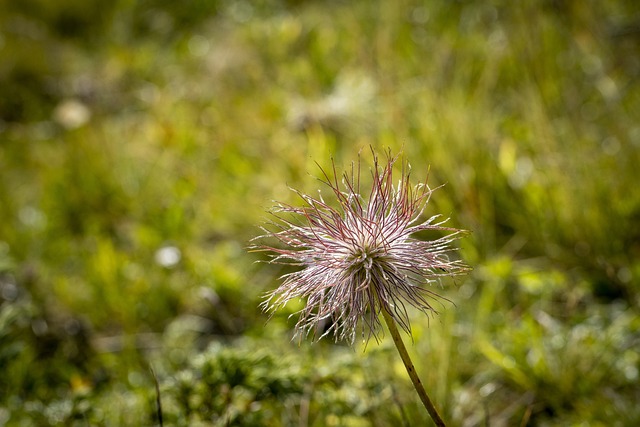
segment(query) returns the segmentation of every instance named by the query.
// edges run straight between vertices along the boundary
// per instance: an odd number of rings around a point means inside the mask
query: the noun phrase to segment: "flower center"
[[[352,267],[358,269],[363,268],[367,270],[371,270],[373,263],[380,259],[384,252],[380,249],[367,246],[363,246],[356,249],[352,252],[348,258],[348,261],[351,263]]]

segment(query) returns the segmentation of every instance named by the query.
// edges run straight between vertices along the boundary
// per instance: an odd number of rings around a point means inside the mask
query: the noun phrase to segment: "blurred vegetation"
[[[454,426],[640,426],[640,185],[640,15],[635,1],[335,1],[127,0],[0,1],[0,368],[0,425],[158,425],[154,371],[162,400],[165,425],[366,426],[423,425],[425,417],[389,339],[353,350],[339,343],[290,343],[293,307],[267,323],[257,304],[283,271],[244,251],[274,199],[297,203],[287,186],[315,191],[318,164],[348,166],[362,148],[402,150],[418,178],[446,186],[435,193],[428,213],[451,215],[451,225],[474,231],[462,244],[461,255],[475,270],[441,291],[453,301],[437,319],[415,318],[413,351],[418,370],[437,405]]]

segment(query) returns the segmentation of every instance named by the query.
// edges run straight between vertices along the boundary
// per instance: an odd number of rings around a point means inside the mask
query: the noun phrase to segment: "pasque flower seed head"
[[[429,315],[437,312],[432,303],[441,297],[428,286],[444,277],[464,273],[468,269],[462,262],[447,257],[454,250],[450,244],[465,231],[443,226],[446,221],[437,215],[421,221],[423,212],[434,190],[425,183],[410,184],[409,166],[403,161],[401,180],[394,186],[393,170],[398,158],[388,153],[386,163],[382,165],[373,150],[372,182],[368,195],[364,196],[360,192],[361,162],[352,165],[350,173],[343,174],[340,182],[334,163],[332,177],[323,170],[322,182],[331,190],[332,202],[325,201],[320,191],[316,198],[294,190],[304,202],[302,207],[279,204],[274,211],[276,221],[272,223],[274,229],[256,239],[261,240],[270,237],[277,239],[281,245],[254,245],[253,249],[269,251],[273,255],[271,261],[301,266],[299,270],[284,275],[282,284],[268,296],[262,307],[268,311],[274,311],[293,299],[306,299],[306,305],[299,313],[295,335],[304,336],[311,334],[318,339],[332,333],[336,340],[354,341],[358,330],[366,342],[372,335],[377,339],[380,328],[379,314],[383,309],[409,334],[410,328],[407,304]],[[443,236],[430,241],[412,237],[415,233],[435,229]]]

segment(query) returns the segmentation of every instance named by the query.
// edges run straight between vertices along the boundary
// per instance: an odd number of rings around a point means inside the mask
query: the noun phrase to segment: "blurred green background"
[[[475,270],[440,290],[451,300],[434,319],[413,315],[414,341],[409,346],[419,373],[445,419],[455,426],[640,426],[640,26],[640,9],[634,0],[404,1],[58,0],[3,0],[0,11],[0,426],[158,425],[154,372],[158,382],[165,426],[412,426],[429,424],[389,338],[352,349],[340,342],[290,343],[296,306],[275,315],[270,323],[257,306],[285,269],[256,261],[264,256],[245,251],[274,200],[297,203],[288,186],[315,193],[320,166],[348,167],[361,149],[403,151],[417,181],[428,174],[430,185],[447,184],[435,193],[427,213],[451,216],[449,225],[473,231],[461,244],[460,255]]]

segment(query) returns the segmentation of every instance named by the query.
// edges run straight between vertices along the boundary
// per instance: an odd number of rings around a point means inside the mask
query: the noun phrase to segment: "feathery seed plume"
[[[393,170],[398,158],[388,153],[386,164],[381,165],[373,149],[372,185],[366,198],[360,192],[360,158],[340,180],[333,162],[333,176],[329,176],[322,168],[322,182],[332,191],[333,203],[324,200],[321,191],[316,198],[294,190],[305,203],[301,207],[279,204],[275,210],[275,230],[257,238],[275,237],[281,246],[254,245],[253,249],[269,251],[274,254],[271,261],[301,266],[300,270],[284,275],[282,285],[269,294],[262,306],[266,311],[274,311],[293,299],[306,299],[306,306],[300,311],[296,329],[296,336],[312,335],[318,339],[330,334],[353,343],[359,329],[365,342],[373,335],[377,340],[381,324],[379,316],[383,310],[409,334],[411,330],[406,305],[412,306],[428,315],[437,312],[431,303],[442,297],[427,286],[446,276],[458,275],[469,270],[461,261],[449,259],[448,254],[454,250],[450,244],[466,231],[442,226],[447,221],[436,215],[421,221],[423,212],[434,190],[424,183],[411,186],[408,163],[402,161],[402,176],[394,187]],[[435,230],[446,235],[433,240],[422,240],[412,237],[416,232]]]

